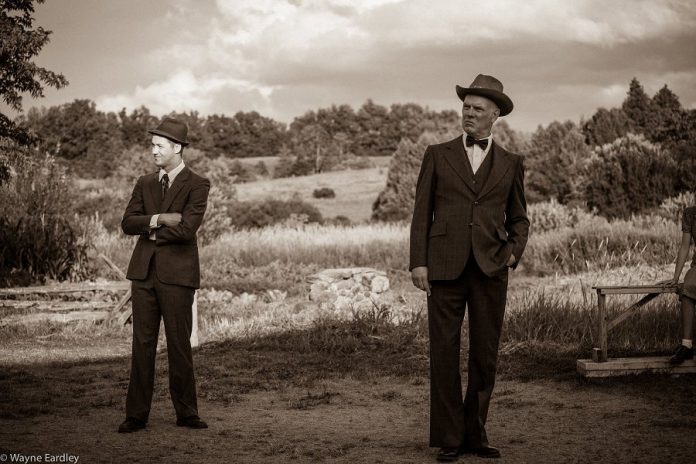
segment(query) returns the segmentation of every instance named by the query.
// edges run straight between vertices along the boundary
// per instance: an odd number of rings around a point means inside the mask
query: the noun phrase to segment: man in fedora
[[[523,157],[509,152],[492,140],[491,129],[496,119],[511,112],[514,104],[503,91],[503,85],[494,77],[479,74],[469,87],[456,86],[457,94],[463,102],[462,123],[465,134],[445,143],[428,146],[424,155],[417,184],[410,238],[410,268],[414,285],[427,293],[430,347],[431,389],[430,446],[439,448],[438,461],[453,461],[465,453],[490,458],[500,457],[500,452],[489,444],[485,428],[490,399],[494,385],[499,340],[504,316],[509,268],[517,265],[527,243],[529,224],[525,206]],[[461,327],[467,307],[469,315],[469,350],[466,393],[463,399],[460,370],[460,345]]]
[[[205,214],[210,182],[187,168],[182,159],[183,148],[188,144],[186,124],[176,119],[165,117],[157,128],[149,131],[152,136],[152,156],[158,172],[139,177],[121,223],[122,229],[126,234],[139,236],[128,267],[127,278],[131,280],[133,333],[131,373],[126,403],[126,420],[119,426],[118,433],[131,433],[145,428],[150,412],[155,372],[155,362],[160,320],[164,319],[169,367],[169,390],[176,413],[176,425],[196,429],[207,428],[207,424],[199,418],[190,339],[192,328],[192,305],[195,291],[200,283],[199,261],[196,234]]]

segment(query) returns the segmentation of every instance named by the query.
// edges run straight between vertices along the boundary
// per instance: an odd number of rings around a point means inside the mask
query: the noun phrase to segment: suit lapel
[[[470,189],[475,192],[474,183],[473,172],[464,149],[463,140],[462,136],[460,136],[445,145],[446,150],[445,154],[445,158],[452,168]]]
[[[479,198],[490,192],[512,166],[513,164],[510,158],[503,148],[502,150],[494,141],[489,154],[493,155],[491,170],[485,183],[478,196]]]
[[[148,188],[149,188],[150,194],[154,200],[156,207],[159,208],[162,202],[161,185],[159,181],[158,171],[151,176]]]
[[[183,167],[185,168],[175,177],[174,181],[168,190],[166,195],[162,203],[161,211],[166,212],[171,205],[174,199],[178,193],[183,187],[187,183],[190,176],[190,171],[187,167]]]

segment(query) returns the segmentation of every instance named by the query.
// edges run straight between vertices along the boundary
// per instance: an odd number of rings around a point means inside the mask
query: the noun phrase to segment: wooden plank
[[[50,311],[59,312],[63,311],[88,310],[95,310],[109,308],[112,304],[107,302],[83,301],[38,301],[16,300],[0,300],[0,308],[10,308],[20,310],[34,309],[40,312]]]
[[[106,256],[102,253],[99,253],[99,257],[106,263],[108,267],[116,273],[121,279],[126,280],[126,274],[117,266]]]
[[[611,331],[615,327],[629,317],[638,309],[654,299],[661,294],[657,293],[651,293],[646,295],[637,302],[627,308],[620,314],[607,324],[607,331]]]
[[[132,295],[131,293],[131,289],[129,288],[124,295],[119,301],[116,306],[112,309],[112,314],[115,316],[119,314],[119,313],[122,309],[130,300]]]
[[[93,283],[95,282],[91,282],[72,284],[60,284],[44,286],[5,288],[0,288],[0,296],[22,296],[40,294],[50,294],[71,293],[93,291],[123,291],[130,288],[130,282],[115,281]]]
[[[692,360],[686,361],[682,364],[675,366],[669,365],[669,357],[637,357],[635,358],[611,358],[603,362],[596,362],[590,359],[578,359],[576,365],[578,373],[588,378],[601,378],[617,376],[645,374],[647,373],[672,374],[687,374],[696,373],[696,361]]]
[[[0,321],[0,325],[21,324],[27,324],[43,322],[55,322],[64,323],[78,321],[97,321],[106,319],[110,313],[109,311],[75,311],[66,313],[34,313],[28,314],[7,316]]]
[[[677,286],[648,285],[650,286],[593,286],[592,288],[598,291],[598,293],[606,295],[609,294],[631,294],[664,293],[676,293],[677,289]]]
[[[598,292],[599,328],[599,334],[600,350],[598,362],[603,362],[607,360],[608,354],[607,326],[606,296]]]

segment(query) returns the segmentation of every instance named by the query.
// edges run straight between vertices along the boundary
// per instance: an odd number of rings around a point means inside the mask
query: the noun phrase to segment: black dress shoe
[[[118,429],[118,433],[132,433],[144,429],[146,426],[146,422],[132,417],[128,417],[123,423],[121,423]]]
[[[688,348],[685,346],[680,344],[676,349],[674,354],[669,360],[670,365],[677,365],[682,364],[685,360],[689,360],[693,359],[694,353],[693,348]]]
[[[437,461],[442,462],[452,462],[456,461],[459,457],[459,449],[455,447],[444,447],[439,450],[437,457]]]
[[[478,457],[485,458],[496,459],[501,457],[500,451],[496,448],[489,446],[483,446],[481,447],[464,447],[460,448],[459,453],[462,455],[468,454],[469,455],[474,455]]]
[[[193,429],[204,429],[208,428],[207,423],[202,420],[197,416],[189,416],[190,417],[176,419],[176,425],[182,427],[187,427]]]

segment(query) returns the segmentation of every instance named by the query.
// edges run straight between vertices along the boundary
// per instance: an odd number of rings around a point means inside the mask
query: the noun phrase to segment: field
[[[194,353],[201,414],[212,427],[205,432],[175,428],[167,390],[166,349],[160,348],[153,415],[146,431],[128,437],[114,433],[123,416],[130,352],[130,326],[82,322],[70,323],[0,324],[0,453],[68,453],[81,456],[80,462],[329,462],[432,462],[435,452],[428,448],[428,372],[427,317],[424,295],[411,285],[407,265],[408,225],[359,223],[369,217],[370,206],[387,172],[374,169],[250,183],[238,187],[239,198],[284,197],[296,193],[320,207],[325,217],[348,215],[357,225],[281,225],[254,231],[232,230],[201,249],[203,286],[199,294],[200,347]],[[575,359],[588,356],[596,341],[597,316],[592,285],[653,283],[671,276],[679,229],[669,215],[651,215],[610,223],[591,215],[579,217],[552,203],[529,208],[535,228],[521,266],[512,274],[497,382],[487,428],[492,444],[501,448],[504,462],[691,462],[695,450],[692,401],[696,388],[691,377],[652,376],[596,382],[581,381],[575,374]],[[390,307],[363,311],[341,311],[308,301],[307,276],[326,267],[371,266],[388,272],[394,298]],[[679,329],[677,297],[665,294],[610,334],[610,356],[665,355],[676,345]],[[105,253],[123,269],[127,262],[133,241],[95,225],[92,233],[97,251]],[[313,188],[332,187],[338,196],[332,203],[311,198]],[[106,295],[86,295],[85,301],[115,299]],[[611,299],[611,312],[628,299]]]

